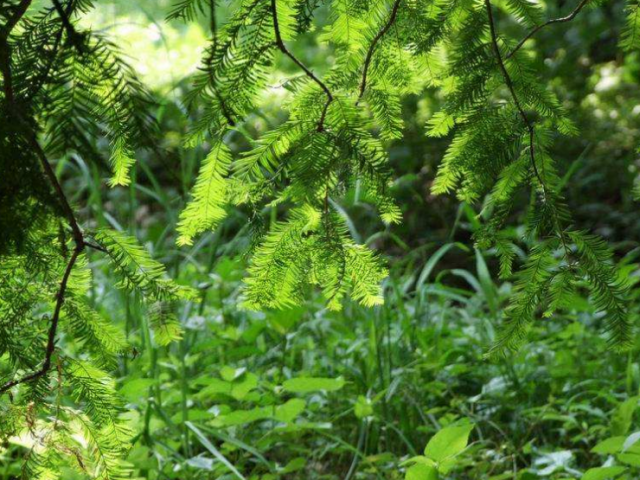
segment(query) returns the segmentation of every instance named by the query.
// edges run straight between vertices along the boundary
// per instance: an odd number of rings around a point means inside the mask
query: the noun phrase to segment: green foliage
[[[216,18],[216,1],[177,0],[167,17],[197,24],[206,16],[212,36],[197,73],[171,91],[184,98],[188,115],[168,98],[157,104],[114,43],[82,25],[93,2],[11,0],[0,5],[0,306],[0,458],[10,478],[244,478],[270,480],[277,478],[500,478],[539,476],[574,474],[564,454],[573,442],[591,446],[608,430],[612,436],[578,459],[587,479],[633,476],[639,464],[635,419],[638,368],[630,356],[625,372],[603,348],[634,349],[633,263],[619,265],[605,240],[584,230],[575,199],[565,196],[581,157],[565,172],[565,144],[581,142],[573,113],[594,98],[574,95],[572,82],[548,81],[563,60],[544,53],[547,26],[574,20],[568,17],[545,23],[554,8],[525,0],[488,1],[232,0]],[[473,231],[477,275],[461,268],[434,269],[455,244],[453,238],[425,261],[422,254],[432,246],[417,232],[401,239],[396,230],[414,203],[425,203],[446,218],[434,196],[451,192],[464,202],[451,233]],[[396,190],[410,177],[436,172],[427,161],[447,143],[428,195],[421,183],[400,206]],[[515,351],[529,335],[539,342],[539,351],[525,348],[521,364],[482,362],[482,354]],[[638,4],[630,2],[620,43],[625,51],[638,50]],[[558,433],[562,456],[536,449],[548,428]],[[387,279],[386,261],[372,247],[392,256],[411,249],[418,248],[395,262],[397,279]],[[576,383],[598,399],[577,406]],[[99,182],[106,165],[111,186],[128,186],[105,194]],[[417,149],[411,136],[425,128],[430,147]],[[474,292],[441,283],[449,275],[469,284]],[[154,259],[136,238],[142,238],[171,268]],[[526,225],[511,229],[527,200]],[[154,197],[156,205],[138,208],[138,196]],[[633,77],[634,55],[628,55],[625,76]],[[490,273],[495,267],[505,284],[495,285]],[[230,258],[247,249],[246,265]],[[160,139],[156,118],[171,133]],[[496,264],[486,260],[481,250],[496,254]],[[496,335],[487,320],[502,320]],[[431,435],[423,456],[415,450]],[[601,324],[608,333],[606,342],[597,336]],[[467,442],[472,435],[486,455]],[[182,249],[163,249],[170,240]],[[508,400],[494,400],[496,390]]]
[[[134,238],[114,230],[101,229],[95,233],[94,238],[110,257],[115,273],[122,278],[117,287],[128,291],[139,290],[151,298],[158,300],[169,300],[183,298],[189,298],[193,293],[190,289],[179,285],[167,277],[164,266],[152,258],[146,250],[138,244]]]
[[[220,142],[213,145],[210,152],[205,159],[202,166],[193,190],[193,198],[182,213],[177,229],[180,235],[177,241],[179,245],[190,245],[194,236],[207,230],[214,230],[221,220],[225,219],[226,213],[224,207],[227,201],[227,185],[224,178],[227,174],[231,163],[231,155],[228,148]]]
[[[621,47],[629,51],[640,49],[640,6],[636,0],[628,0],[626,9],[627,16],[625,28],[622,34]]]
[[[464,424],[460,425],[453,425],[445,427],[438,431],[429,441],[424,450],[424,455],[415,457],[410,460],[415,464],[406,470],[405,480],[419,479],[428,480],[438,480],[440,473],[446,474],[455,465],[455,457],[462,453],[467,446],[470,433],[474,429],[474,425],[470,424]]]

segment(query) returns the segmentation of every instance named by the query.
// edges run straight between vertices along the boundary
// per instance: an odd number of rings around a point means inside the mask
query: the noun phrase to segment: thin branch
[[[327,101],[325,104],[319,121],[317,131],[324,131],[324,123],[328,108],[330,104],[334,99],[333,95],[327,85],[323,82],[297,58],[289,51],[283,41],[281,36],[277,14],[276,0],[271,0],[271,5],[275,35],[276,39],[276,44],[282,53],[288,57],[313,81],[323,90],[327,97]]]
[[[85,243],[83,234],[75,217],[75,215],[57,178],[53,169],[47,159],[45,153],[36,138],[34,133],[32,133],[28,136],[28,140],[31,147],[36,153],[44,170],[46,175],[53,186],[66,217],[71,227],[74,241],[76,245],[84,247]]]
[[[32,0],[22,0],[15,8],[15,13],[9,18],[4,26],[0,27],[0,37],[7,38],[13,29],[24,15],[31,4]]]
[[[542,29],[547,26],[559,23],[563,23],[568,22],[574,19],[577,15],[587,4],[591,0],[582,0],[573,11],[569,15],[550,20],[542,24],[535,27],[516,45],[512,51],[507,54],[505,58],[508,59],[512,57],[524,44],[528,40],[536,34]]]
[[[216,0],[209,0],[210,12],[210,29],[213,37],[214,45],[217,43],[217,33],[216,10]]]
[[[108,252],[105,248],[101,246],[90,242],[86,240],[84,242],[85,246],[104,253],[107,254],[108,254]]]
[[[46,174],[53,186],[72,230],[75,247],[65,270],[56,295],[56,302],[48,333],[48,339],[45,354],[45,358],[41,367],[37,370],[16,380],[9,381],[0,388],[0,395],[18,384],[30,382],[44,376],[51,369],[51,359],[54,354],[57,331],[61,310],[64,303],[69,279],[74,266],[79,256],[84,250],[87,245],[96,248],[91,244],[87,244],[70,205],[54,172],[37,140],[34,133],[30,132],[28,139],[31,148],[35,151]],[[30,127],[17,115],[18,119],[28,128]]]
[[[83,54],[84,50],[83,44],[82,35],[77,32],[74,27],[69,18],[71,9],[72,2],[73,1],[69,2],[69,7],[68,11],[65,11],[59,1],[60,0],[52,0],[55,8],[61,20],[63,27],[66,31],[70,41],[78,51],[78,53]]]
[[[378,43],[382,38],[390,29],[395,21],[400,6],[401,0],[395,0],[392,9],[391,14],[387,22],[380,30],[374,38],[367,53],[364,65],[362,80],[361,81],[359,95],[356,104],[361,100],[365,92],[367,84],[367,78],[368,72],[373,56],[375,50]]]

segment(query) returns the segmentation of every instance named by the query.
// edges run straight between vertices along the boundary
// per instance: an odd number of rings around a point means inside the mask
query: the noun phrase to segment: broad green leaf
[[[247,373],[238,380],[235,380],[231,385],[231,396],[237,400],[241,400],[245,398],[250,392],[258,386],[258,377],[251,373]]]
[[[428,443],[424,452],[425,456],[437,462],[440,462],[448,458],[456,455],[463,451],[467,446],[470,433],[474,427],[473,423],[465,425],[454,425],[443,428],[434,435]]]
[[[609,467],[602,467],[592,468],[586,471],[581,480],[605,480],[614,478],[626,471],[626,468],[621,466],[611,466]]]
[[[306,407],[306,402],[301,399],[295,398],[289,400],[285,403],[277,407],[275,413],[274,417],[279,421],[287,423],[292,421],[299,415],[303,412]]]
[[[301,320],[304,314],[304,309],[300,307],[295,307],[282,310],[278,310],[267,313],[267,319],[269,326],[279,333],[283,335],[290,331]]]
[[[370,399],[363,396],[359,396],[355,405],[354,410],[355,416],[360,419],[373,415],[373,407],[371,403]]]
[[[305,467],[307,463],[307,459],[303,457],[296,457],[287,463],[279,472],[281,475],[283,474],[295,472],[301,470]]]
[[[251,423],[257,421],[271,418],[273,410],[273,407],[261,407],[247,410],[237,410],[221,416],[215,419],[212,423],[218,426],[236,426]]]
[[[621,462],[627,465],[635,467],[640,467],[640,454],[636,453],[623,453],[618,455],[617,454],[617,459]]]
[[[407,469],[405,477],[405,480],[438,480],[439,476],[437,471],[435,467],[420,463],[418,463]]]
[[[187,412],[187,421],[194,421],[207,420],[213,418],[214,416],[212,413],[205,410],[190,408]],[[171,417],[171,421],[175,424],[181,424],[183,421],[183,415],[180,410]]]
[[[223,366],[220,371],[220,375],[226,382],[231,382],[235,380],[245,373],[246,368],[238,368],[238,369],[228,366]]]
[[[251,373],[241,373],[240,377],[232,381],[228,381],[215,378],[209,378],[205,380],[200,380],[200,384],[207,385],[196,395],[200,398],[204,399],[218,394],[222,394],[230,396],[237,400],[242,400],[253,390],[258,386],[258,377]],[[225,370],[224,374],[228,378],[235,378],[236,369]]]
[[[223,394],[230,395],[231,391],[231,384],[223,380],[216,378],[207,379],[207,385],[198,393],[198,397],[205,398],[218,394]]]
[[[611,433],[614,435],[625,435],[628,431],[631,425],[633,416],[638,404],[638,397],[634,396],[621,403],[616,409],[612,418],[611,425]]]
[[[612,437],[599,442],[596,446],[591,449],[591,452],[601,454],[614,454],[619,452],[622,450],[626,437],[622,436],[615,436],[617,437]]]
[[[135,380],[128,381],[119,389],[119,393],[124,397],[129,400],[136,400],[141,397],[147,395],[149,388],[157,382],[153,379],[145,378],[133,379]]]
[[[339,390],[343,387],[345,383],[344,379],[340,377],[335,379],[315,377],[301,377],[287,380],[283,383],[284,390],[294,393],[305,393],[322,390],[327,391],[334,391]]]
[[[640,440],[640,432],[635,432],[631,434],[626,438],[622,448],[622,453],[626,452],[630,450],[637,444],[638,440]],[[639,450],[636,448],[632,450]]]

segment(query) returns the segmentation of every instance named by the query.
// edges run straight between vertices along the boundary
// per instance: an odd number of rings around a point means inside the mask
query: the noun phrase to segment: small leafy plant
[[[423,455],[413,457],[405,463],[412,464],[407,470],[405,476],[405,480],[437,480],[448,473],[455,468],[457,458],[467,447],[470,433],[473,432],[474,424],[465,423],[446,426],[438,431],[429,441],[425,447]]]

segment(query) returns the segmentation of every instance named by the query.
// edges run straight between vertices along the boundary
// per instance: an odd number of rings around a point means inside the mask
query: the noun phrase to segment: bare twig
[[[317,130],[322,132],[324,129],[324,123],[328,108],[334,98],[330,90],[324,82],[323,82],[289,51],[283,41],[281,36],[277,14],[276,0],[271,0],[271,4],[274,28],[276,39],[276,44],[282,53],[291,59],[299,68],[303,70],[305,74],[321,88],[327,96],[327,100],[324,106],[318,125]]]
[[[395,21],[401,1],[402,0],[395,0],[392,9],[391,14],[387,22],[380,30],[374,38],[370,46],[365,59],[362,79],[361,81],[359,94],[357,104],[362,98],[366,89],[368,72],[373,56],[375,50],[378,43],[389,30]]]
[[[550,20],[542,24],[535,27],[514,47],[512,51],[507,54],[505,58],[508,59],[512,57],[524,44],[528,40],[536,34],[542,29],[550,25],[568,22],[574,19],[577,15],[587,4],[590,0],[582,0],[573,11],[569,15]]]

